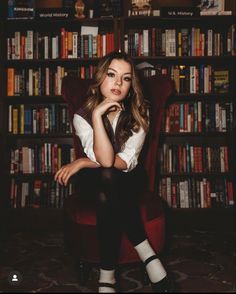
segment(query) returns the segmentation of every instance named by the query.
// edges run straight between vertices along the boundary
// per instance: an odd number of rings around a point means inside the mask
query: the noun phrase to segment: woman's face
[[[112,100],[117,102],[121,102],[128,94],[129,90],[131,86],[132,80],[131,65],[127,62],[123,60],[117,59],[113,59],[110,65],[109,66],[104,80],[100,86],[100,90],[104,98],[108,98]]]

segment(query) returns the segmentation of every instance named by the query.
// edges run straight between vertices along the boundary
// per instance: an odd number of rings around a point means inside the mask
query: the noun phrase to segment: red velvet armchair
[[[142,79],[142,84],[145,96],[151,102],[150,113],[150,130],[145,142],[140,158],[143,162],[149,178],[149,189],[142,198],[140,205],[141,212],[148,238],[155,251],[159,252],[163,249],[165,240],[165,216],[161,199],[156,195],[157,185],[157,171],[158,159],[157,154],[162,117],[165,104],[173,89],[173,82],[166,76],[154,77]],[[79,263],[79,277],[80,283],[84,284],[88,276],[88,265],[99,263],[98,247],[96,237],[96,216],[94,207],[88,207],[81,203],[77,195],[73,195],[65,201],[65,244],[67,249]],[[74,114],[83,102],[91,80],[82,80],[73,76],[67,76],[63,78],[62,87],[62,94],[64,99],[68,104],[70,119],[72,120]],[[121,244],[119,264],[127,264],[141,261],[136,252],[124,234]],[[84,156],[78,137],[74,136],[74,144],[77,158]]]

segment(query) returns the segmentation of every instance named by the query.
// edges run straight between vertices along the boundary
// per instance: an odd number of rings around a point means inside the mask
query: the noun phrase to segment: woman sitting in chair
[[[128,55],[118,52],[112,52],[101,59],[98,65],[94,84],[90,87],[88,97],[85,103],[74,116],[73,122],[77,135],[80,139],[86,157],[78,159],[73,162],[62,167],[55,175],[55,180],[66,186],[71,177],[76,181],[80,194],[88,201],[94,201],[96,205],[97,228],[100,258],[99,292],[115,292],[116,285],[115,274],[115,269],[119,254],[121,235],[124,231],[146,267],[154,292],[170,292],[169,280],[162,264],[147,240],[139,209],[139,198],[145,189],[146,179],[144,170],[138,163],[139,155],[144,143],[149,126],[148,111],[148,105],[143,97],[139,80],[132,61]]]

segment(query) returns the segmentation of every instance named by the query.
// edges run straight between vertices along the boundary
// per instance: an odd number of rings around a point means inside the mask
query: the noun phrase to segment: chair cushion
[[[92,205],[91,202],[87,203],[81,201],[76,195],[71,195],[65,202],[65,211],[70,220],[76,224],[92,225],[96,226],[96,220],[95,205]],[[159,217],[163,215],[163,207],[162,202],[160,197],[156,196],[153,193],[147,192],[143,196],[140,202],[141,215],[144,223],[150,221]]]

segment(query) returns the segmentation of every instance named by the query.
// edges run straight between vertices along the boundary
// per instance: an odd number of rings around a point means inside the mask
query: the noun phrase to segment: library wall
[[[142,71],[146,76],[158,74],[169,75],[176,83],[176,92],[172,96],[166,107],[161,135],[163,144],[160,153],[161,170],[160,175],[159,195],[164,198],[172,209],[190,208],[199,213],[200,208],[228,210],[233,207],[233,173],[235,169],[235,139],[231,140],[233,131],[235,138],[235,73],[235,49],[233,42],[235,35],[235,16],[217,16],[176,18],[150,17],[140,15],[127,18],[126,4],[130,1],[123,1],[124,7],[123,14],[120,18],[104,17],[76,21],[74,18],[61,21],[48,19],[44,20],[25,19],[17,20],[3,19],[0,30],[1,38],[0,73],[0,139],[0,154],[6,154],[0,172],[4,179],[4,194],[0,201],[6,200],[7,205],[17,212],[17,208],[62,208],[64,199],[71,193],[72,189],[64,190],[53,182],[53,174],[63,164],[70,161],[73,155],[68,145],[72,145],[72,136],[65,104],[61,96],[61,80],[66,75],[76,75],[83,79],[92,78],[100,57],[113,50],[120,48],[131,55],[137,65],[147,61],[151,66]],[[163,6],[190,6],[197,1],[185,1],[155,0],[153,9]],[[88,23],[99,29],[96,37],[81,34],[81,27]],[[63,1],[40,1],[36,3],[36,7],[61,7]],[[235,1],[226,1],[226,11],[235,9]],[[37,197],[41,189],[41,200]],[[63,152],[65,157],[60,157]]]

